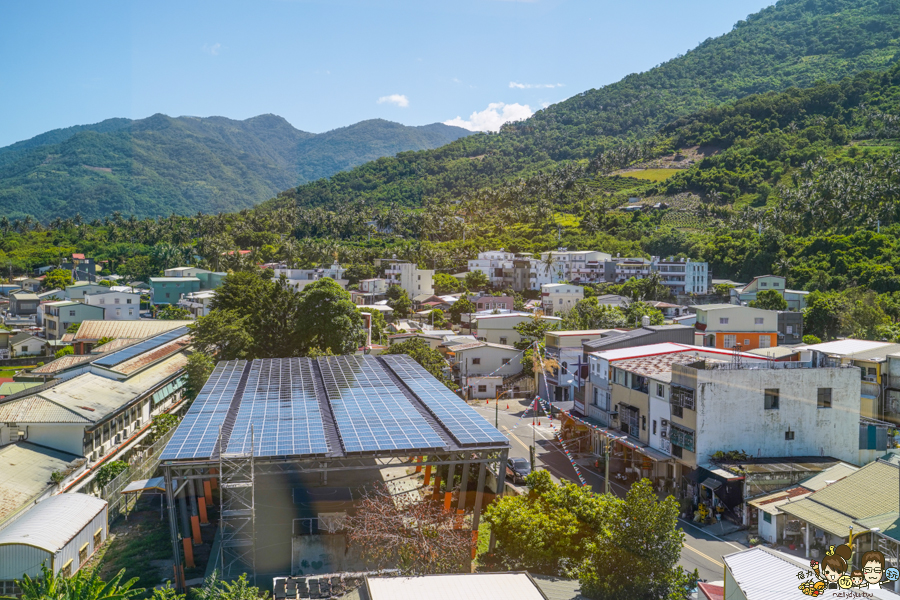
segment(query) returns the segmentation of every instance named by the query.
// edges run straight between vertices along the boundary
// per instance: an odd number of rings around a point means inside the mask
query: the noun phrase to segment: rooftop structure
[[[78,459],[78,456],[40,446],[27,442],[19,442],[0,447],[0,524],[25,504],[35,501],[50,488],[51,474],[56,471],[64,471],[69,463]]]
[[[547,600],[536,583],[527,573],[475,573],[473,574],[455,574],[408,577],[367,577],[365,586],[361,590],[360,598],[368,600],[443,600],[447,598],[456,598],[470,600],[495,600],[499,598],[515,598],[519,600]]]
[[[225,575],[256,572],[255,487],[262,478],[287,474],[348,474],[410,464],[411,457],[420,456],[423,466],[449,465],[450,477],[459,463],[479,464],[479,480],[472,527],[477,532],[487,465],[505,463],[510,447],[507,439],[471,407],[406,355],[269,359],[219,362],[161,455],[171,511],[175,510],[173,479],[189,476],[193,479],[214,479],[220,483],[223,496],[222,550],[217,566]],[[177,515],[171,513],[173,551],[179,564],[182,551]],[[181,537],[190,538],[192,532],[184,530]],[[292,530],[288,521],[281,529]]]

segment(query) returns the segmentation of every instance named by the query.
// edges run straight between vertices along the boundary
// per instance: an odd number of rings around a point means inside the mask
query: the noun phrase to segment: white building
[[[106,291],[97,293],[86,293],[83,300],[84,304],[101,307],[105,309],[104,314],[104,320],[136,320],[140,318],[140,294],[123,292]]]
[[[274,278],[278,278],[283,274],[287,279],[289,284],[299,291],[312,282],[325,278],[330,278],[337,282],[341,287],[346,288],[348,280],[344,279],[344,274],[346,270],[337,263],[333,263],[330,267],[325,268],[307,269],[292,269],[284,267],[277,267],[273,269],[274,273]]]
[[[542,286],[548,283],[557,283],[561,281],[566,281],[582,283],[599,283],[604,281],[604,263],[612,258],[610,254],[598,251],[574,251],[561,250],[541,253],[540,260],[536,261],[537,285]]]
[[[572,284],[552,283],[554,284],[545,284],[541,286],[541,296],[543,310],[546,315],[551,316],[561,313],[565,314],[573,308],[577,302],[584,298],[584,287]]]
[[[211,304],[216,294],[215,290],[205,290],[183,294],[177,304],[178,306],[191,312],[195,319],[202,316],[207,316],[211,310]]]
[[[36,579],[40,577],[42,564],[48,566],[53,573],[68,577],[80,569],[108,537],[108,502],[89,495],[77,493],[65,493],[53,496],[39,503],[18,519],[0,531],[0,593],[12,594],[14,580],[20,580],[26,575]]]
[[[518,312],[503,314],[483,314],[475,316],[478,338],[481,341],[503,345],[514,345],[521,340],[521,336],[515,328],[519,324],[533,320],[534,314]],[[547,321],[558,322],[563,319],[556,317],[541,317]]]
[[[385,277],[389,285],[397,285],[404,289],[410,298],[423,294],[434,295],[433,281],[434,271],[421,269],[414,263],[402,261],[396,261],[389,264],[385,272]]]
[[[688,258],[661,260],[655,256],[651,266],[654,271],[658,272],[663,283],[672,290],[675,295],[704,295],[709,293],[709,276],[708,263],[689,260]]]
[[[478,342],[471,342],[447,347],[447,352],[451,362],[454,378],[458,380],[464,389],[471,385],[470,378],[476,377],[493,376],[505,377],[521,373],[523,369],[520,359],[522,355],[520,351],[511,346]]]

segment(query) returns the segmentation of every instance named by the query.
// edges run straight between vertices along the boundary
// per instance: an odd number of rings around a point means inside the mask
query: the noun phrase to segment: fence
[[[123,513],[128,499],[121,491],[132,481],[151,478],[157,469],[159,462],[159,458],[167,443],[175,433],[177,427],[173,427],[170,431],[166,432],[162,437],[150,446],[133,451],[138,460],[102,488],[100,497],[106,500],[109,504],[109,522],[113,521]]]

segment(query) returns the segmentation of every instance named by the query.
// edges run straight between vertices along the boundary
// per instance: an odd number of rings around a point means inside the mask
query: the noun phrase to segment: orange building
[[[699,345],[721,349],[731,349],[739,345],[742,351],[778,346],[778,312],[742,306],[728,304],[698,305],[695,337]]]

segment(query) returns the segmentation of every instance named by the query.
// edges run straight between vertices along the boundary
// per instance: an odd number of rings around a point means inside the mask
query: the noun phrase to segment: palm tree
[[[22,591],[21,599],[26,600],[128,600],[144,593],[145,589],[133,587],[138,580],[137,576],[121,584],[126,569],[121,570],[108,582],[104,582],[95,571],[82,570],[67,578],[55,573],[44,562],[41,566],[41,576],[35,580],[26,574],[22,580],[15,582]]]

